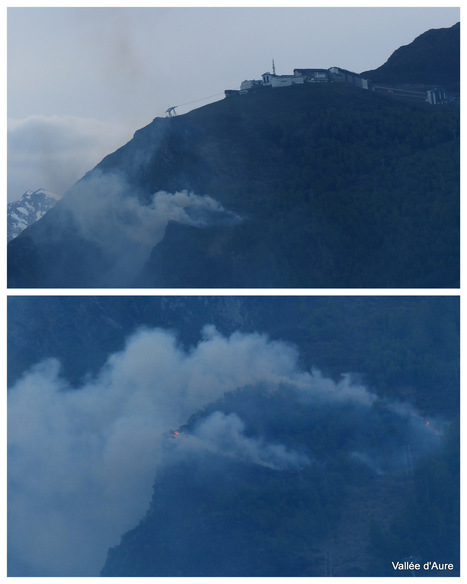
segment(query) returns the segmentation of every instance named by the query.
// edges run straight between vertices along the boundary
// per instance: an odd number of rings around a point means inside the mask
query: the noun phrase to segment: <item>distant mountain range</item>
[[[43,189],[39,189],[34,191],[29,190],[25,192],[19,200],[8,203],[7,210],[7,241],[9,242],[20,234],[23,230],[32,225],[54,206],[59,198],[58,196]]]
[[[8,286],[13,287],[239,287],[341,288],[346,287],[459,287],[459,102],[435,106],[425,103],[424,95],[407,98],[365,90],[343,83],[308,83],[227,98],[181,116],[158,118],[135,134],[130,142],[106,158],[72,187],[49,213],[8,245]],[[459,44],[459,26],[428,32],[397,52],[379,70],[364,73],[374,81],[431,85],[457,86],[460,82],[455,49]]]

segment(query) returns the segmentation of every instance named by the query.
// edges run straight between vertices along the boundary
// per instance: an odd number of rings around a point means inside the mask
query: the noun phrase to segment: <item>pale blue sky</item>
[[[18,199],[26,189],[46,188],[60,195],[106,155],[130,139],[135,130],[162,116],[169,106],[190,103],[177,110],[182,113],[223,97],[224,88],[237,88],[244,79],[258,78],[270,68],[273,57],[279,74],[291,73],[294,67],[324,67],[338,66],[359,72],[381,66],[399,46],[408,44],[427,29],[449,27],[460,20],[460,8],[109,8],[13,8],[8,8],[8,106],[9,128],[8,200]]]

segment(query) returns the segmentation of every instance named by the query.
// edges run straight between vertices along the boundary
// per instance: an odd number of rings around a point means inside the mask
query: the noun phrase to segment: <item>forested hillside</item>
[[[230,98],[171,119],[158,119],[137,133],[131,142],[105,159],[67,194],[47,216],[9,245],[9,286],[30,286],[251,287],[457,287],[459,280],[459,105],[432,106],[422,102],[405,101],[340,84],[308,84]],[[162,211],[162,199],[170,202],[168,211]],[[176,209],[182,197],[183,215]],[[171,197],[167,193],[194,193]]]

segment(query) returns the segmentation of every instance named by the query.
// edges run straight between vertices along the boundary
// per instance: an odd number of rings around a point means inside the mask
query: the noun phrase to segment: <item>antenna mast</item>
[[[274,58],[273,60],[272,58],[272,72],[274,76],[276,75],[275,68]]]

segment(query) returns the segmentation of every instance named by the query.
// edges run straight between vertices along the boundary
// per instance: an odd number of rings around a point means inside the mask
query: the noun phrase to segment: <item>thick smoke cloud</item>
[[[270,343],[264,336],[235,334],[228,338],[221,337],[213,328],[207,327],[203,340],[189,352],[182,351],[172,334],[159,330],[141,330],[129,340],[124,351],[111,356],[99,375],[77,390],[72,390],[60,375],[58,361],[46,360],[27,373],[9,392],[8,409],[9,497],[9,550],[15,561],[30,565],[31,575],[97,575],[103,564],[108,547],[118,543],[120,534],[133,526],[144,513],[150,499],[152,483],[161,452],[160,444],[169,428],[182,424],[197,409],[236,387],[265,380],[273,382],[292,374],[296,361],[296,351],[281,343]]]
[[[285,343],[272,341],[263,335],[235,333],[228,337],[221,336],[213,326],[206,326],[199,344],[187,350],[182,348],[173,333],[158,329],[142,329],[129,338],[123,350],[110,356],[100,372],[77,389],[72,389],[60,373],[60,364],[53,358],[40,363],[29,371],[8,392],[8,535],[10,575],[39,576],[79,576],[98,575],[103,565],[108,548],[117,544],[121,535],[136,525],[147,509],[157,468],[166,463],[168,453],[178,451],[179,456],[206,451],[276,470],[298,470],[313,463],[313,452],[300,452],[274,439],[248,433],[240,416],[216,411],[198,422],[191,431],[178,440],[169,438],[169,431],[182,425],[197,411],[220,398],[226,392],[245,387],[277,387],[285,384],[293,389],[293,399],[308,405],[327,403],[350,411],[352,404],[362,412],[371,410],[376,399],[367,389],[353,384],[348,376],[336,384],[317,373],[299,370],[297,349]],[[417,425],[418,438],[423,439],[424,425]]]
[[[224,209],[220,203],[207,195],[199,195],[186,191],[171,193],[160,191],[154,193],[148,203],[142,203],[143,195],[127,184],[124,178],[114,173],[105,174],[95,171],[74,186],[64,199],[64,203],[71,212],[80,234],[85,240],[96,244],[113,267],[107,276],[107,284],[120,285],[124,282],[130,283],[149,256],[153,247],[163,239],[169,221],[175,221],[182,224],[200,228],[219,225],[233,225],[239,221],[239,217],[233,213]]]

